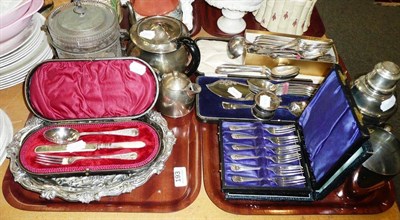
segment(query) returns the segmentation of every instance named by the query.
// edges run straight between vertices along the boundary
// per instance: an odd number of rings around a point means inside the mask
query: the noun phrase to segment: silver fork
[[[272,92],[279,96],[286,95],[294,95],[307,96],[311,96],[315,93],[316,87],[311,85],[299,84],[289,84],[288,86],[285,84],[274,84],[275,87]],[[251,91],[256,94],[261,91],[266,90],[271,91],[271,90],[260,88],[256,86],[249,86],[250,91]]]
[[[281,125],[283,126],[275,127],[270,127],[262,128],[267,131],[271,134],[278,135],[287,134],[295,131],[295,129],[296,129],[294,125]]]
[[[295,135],[287,135],[289,136],[285,136],[269,137],[262,137],[267,140],[268,140],[273,143],[279,145],[281,145],[294,144],[299,142],[299,137]]]
[[[36,161],[38,163],[44,165],[52,165],[56,164],[63,165],[68,165],[73,163],[79,160],[83,160],[104,159],[110,159],[129,160],[133,160],[137,159],[138,154],[135,152],[129,152],[131,153],[115,154],[110,155],[90,156],[60,156],[44,154],[37,154]]]
[[[230,147],[232,147],[232,149],[237,151],[244,150],[252,150],[262,148],[264,148],[278,155],[281,154],[287,154],[294,153],[300,151],[301,148],[300,145],[295,144],[291,145],[277,146],[260,146],[262,147],[247,145],[234,144]]]
[[[306,183],[305,177],[301,175],[291,176],[270,177],[263,178],[249,177],[235,175],[231,177],[232,181],[237,183],[252,182],[256,182],[260,181],[265,180],[272,182],[278,185],[279,186],[292,186],[304,184]]]
[[[272,172],[277,175],[282,176],[296,175],[304,173],[303,168],[302,166],[298,165],[280,165],[276,166],[268,166],[264,168]],[[258,170],[262,169],[262,167],[239,165],[241,164],[231,164],[230,168],[233,172],[237,172],[250,171]]]
[[[300,160],[301,156],[299,153],[290,153],[292,154],[277,155],[265,156],[247,155],[237,154],[233,154],[229,157],[234,160],[240,160],[253,159],[257,159],[262,157],[270,160],[278,164],[290,163],[295,162]]]
[[[276,135],[278,135],[287,134],[295,131],[295,126],[293,125],[280,125],[282,126],[265,127],[261,128],[271,134]],[[258,128],[253,126],[239,125],[233,125],[228,128],[232,131],[238,131],[245,130],[254,129]]]
[[[271,142],[272,143],[279,145],[283,145],[294,144],[299,142],[299,140],[298,136],[294,135],[287,135],[289,136],[285,136],[267,137],[263,137],[263,139],[265,139]],[[234,139],[257,139],[258,137],[259,136],[250,135],[246,134],[234,133],[230,136]]]

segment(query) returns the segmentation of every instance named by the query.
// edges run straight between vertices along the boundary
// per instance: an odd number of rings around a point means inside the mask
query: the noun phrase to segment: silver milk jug
[[[387,61],[376,64],[373,70],[365,75],[360,76],[359,78],[355,80],[352,86],[351,91],[356,103],[360,110],[363,116],[363,122],[368,125],[382,125],[395,113],[397,109],[396,96],[395,92],[396,84],[400,78],[400,67],[393,62]]]
[[[160,93],[159,98],[157,102],[157,110],[161,112],[163,115],[174,118],[182,117],[186,115],[192,111],[194,105],[195,95],[201,92],[201,87],[197,84],[191,82],[189,78],[185,74],[175,71],[174,72],[162,75],[160,86]]]

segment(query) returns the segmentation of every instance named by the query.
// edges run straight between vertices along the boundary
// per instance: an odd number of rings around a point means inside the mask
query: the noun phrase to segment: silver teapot
[[[140,20],[130,28],[130,37],[133,43],[131,47],[128,51],[129,55],[141,58],[150,64],[160,75],[177,71],[188,75],[194,73],[197,69],[200,63],[200,51],[195,41],[191,39],[187,27],[181,21],[171,17],[165,16],[150,16]]]
[[[182,117],[186,115],[192,111],[194,105],[195,95],[201,92],[201,88],[198,84],[192,83],[188,77],[185,74],[174,71],[174,72],[162,75],[160,86],[160,93],[159,98],[156,105],[157,106],[157,110],[161,112],[161,114],[174,118]]]
[[[400,67],[393,62],[387,61],[376,64],[373,70],[365,75],[363,75],[354,81],[351,90],[353,97],[363,116],[363,122],[368,125],[382,125],[396,112],[397,108],[395,89],[397,81],[400,79]]]

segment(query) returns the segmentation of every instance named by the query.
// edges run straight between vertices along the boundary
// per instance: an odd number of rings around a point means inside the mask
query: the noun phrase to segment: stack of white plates
[[[0,164],[1,166],[7,156],[6,147],[12,140],[13,136],[13,126],[10,119],[6,113],[1,109],[0,110]]]
[[[30,23],[21,33],[7,41],[0,43],[0,89],[5,89],[23,82],[29,71],[37,64],[45,60],[53,57],[53,52],[47,40],[46,33],[40,29],[45,21],[45,17],[38,13],[34,14]]]

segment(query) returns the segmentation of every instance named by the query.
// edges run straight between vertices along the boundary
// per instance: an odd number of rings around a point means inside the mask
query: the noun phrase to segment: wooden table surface
[[[5,199],[3,194],[0,195],[0,219],[5,219],[9,220],[18,219],[39,219],[43,220],[50,219],[55,220],[72,219],[76,220],[101,219],[188,219],[242,219],[240,220],[248,219],[257,220],[255,219],[287,220],[299,219],[320,220],[328,219],[331,220],[352,220],[356,219],[365,220],[369,219],[378,220],[400,220],[400,213],[396,204],[383,213],[371,215],[239,215],[231,214],[220,209],[212,203],[204,189],[204,185],[202,184],[199,195],[191,205],[177,212],[165,213],[138,213],[116,212],[48,212],[26,211],[17,209],[11,206]],[[14,129],[14,133],[23,128],[29,113],[24,101],[22,84],[20,84],[4,90],[0,90],[0,108],[6,112],[11,119]],[[8,158],[0,167],[0,187],[3,187],[3,180],[9,164]],[[201,30],[198,36],[207,36],[208,34]],[[67,0],[55,0],[56,5]]]

